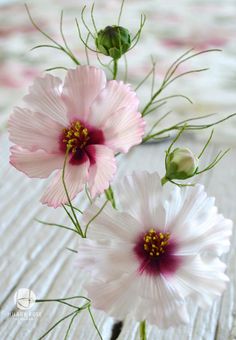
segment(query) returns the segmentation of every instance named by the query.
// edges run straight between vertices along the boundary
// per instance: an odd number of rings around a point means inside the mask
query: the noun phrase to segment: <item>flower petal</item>
[[[54,170],[62,168],[65,156],[57,153],[48,153],[43,150],[38,150],[33,152],[22,148],[17,146],[13,146],[10,150],[11,150],[10,162],[17,170],[24,172],[28,176],[32,178],[45,178],[49,176]]]
[[[100,94],[93,103],[91,107],[90,124],[102,130],[104,134],[106,145],[116,151],[127,152],[131,147],[140,143],[144,132],[145,123],[138,110],[139,101],[134,91],[131,90],[129,86],[120,81],[109,81],[105,89]]]
[[[103,193],[105,189],[109,188],[109,183],[113,177],[116,170],[115,158],[112,150],[107,147],[103,145],[90,145],[86,147],[86,151],[90,159],[90,163],[88,185],[93,199],[97,194]]]
[[[190,261],[185,261],[185,264],[182,265],[173,280],[173,283],[175,287],[183,297],[189,296],[193,297],[196,302],[202,307],[208,306],[212,303],[215,296],[220,296],[225,289],[228,281],[228,277],[224,273],[226,265],[217,258],[208,258],[202,259],[198,254]]]
[[[95,278],[97,274],[100,278],[107,280],[112,280],[119,277],[125,273],[128,274],[137,270],[137,266],[132,248],[128,243],[124,245],[122,242],[122,246],[124,251],[120,252],[120,248],[121,244],[112,240],[107,241],[101,240],[98,242],[87,238],[85,239],[80,239],[78,247],[79,247],[79,255],[77,258],[77,264],[80,268],[85,270],[90,273],[92,272]],[[110,269],[115,262],[117,264],[112,271]],[[91,249],[93,249],[92,255],[91,253]]]
[[[195,254],[201,251],[211,252],[220,255],[224,252],[228,251],[230,243],[229,239],[232,231],[232,222],[217,213],[217,209],[214,205],[214,198],[207,196],[202,185],[196,185],[193,187],[180,188],[174,189],[169,187],[169,191],[171,191],[164,203],[166,214],[167,225],[166,227],[178,241],[180,245],[180,250],[181,254]],[[185,231],[183,234],[183,228]]]
[[[185,235],[179,236],[179,240],[180,248],[179,253],[182,255],[204,252],[217,255],[219,256],[228,251],[230,246],[230,237],[232,233],[232,220],[226,219],[221,215],[216,213],[213,215],[211,214],[203,223],[199,224],[197,228],[194,223],[189,222],[188,227],[191,231],[191,235],[188,231]]]
[[[67,112],[69,120],[72,121],[79,119],[86,122],[90,111],[90,107],[92,103],[101,90],[105,87],[106,83],[106,79],[104,71],[98,68],[89,66],[79,66],[73,70],[69,70],[66,77],[63,89],[63,93],[62,97],[67,107]]]
[[[186,304],[183,298],[176,288],[172,285],[170,281],[163,276],[153,277],[146,275],[142,275],[138,280],[139,283],[138,288],[138,294],[141,298],[140,306],[136,313],[137,313],[136,318],[140,320],[147,319],[151,323],[156,325],[160,328],[167,328],[171,326],[176,326],[181,323],[185,323],[189,322],[189,317],[186,308]]]
[[[66,126],[68,124],[68,120],[66,114],[66,110],[65,106],[61,97],[61,93],[62,83],[60,79],[48,74],[41,78],[36,78],[33,85],[29,88],[29,94],[24,97],[24,101],[27,103],[28,107],[36,111],[46,115],[58,122]]]
[[[175,190],[174,194],[168,200],[169,203],[167,209],[171,208],[172,209],[171,213],[168,213],[168,221],[167,221],[170,230],[174,227],[175,231],[179,228],[183,228],[183,224],[185,224],[189,221],[195,221],[196,226],[206,219],[214,206],[214,199],[207,196],[203,186],[198,184],[193,187],[185,187],[180,190],[179,188]],[[169,185],[169,192],[173,192]],[[175,207],[175,210],[172,208]]]
[[[102,240],[109,239],[115,242],[130,242],[131,244],[136,241],[137,235],[143,232],[143,228],[141,224],[135,219],[130,215],[124,212],[116,211],[109,202],[102,210],[103,203],[98,205],[94,203],[86,209],[83,215],[83,221],[86,226],[92,220],[91,227],[91,234],[89,228],[88,231],[89,238],[96,240]],[[94,215],[96,217],[94,220]]]
[[[179,295],[164,279],[160,277],[154,281],[147,277],[143,277],[144,281],[138,277],[136,272],[132,272],[118,276],[113,280],[105,281],[95,280],[89,283],[86,283],[85,288],[88,292],[88,296],[93,302],[94,307],[101,310],[118,319],[124,319],[127,315],[131,315],[138,321],[147,320],[149,323],[154,324],[161,328],[166,328],[170,326],[175,326],[181,323],[185,323],[189,321],[184,301]],[[149,298],[147,299],[142,295],[146,290],[149,294]]]
[[[131,274],[125,274],[112,281],[106,282],[98,280],[95,280],[86,284],[84,288],[88,291],[88,296],[93,302],[93,306],[96,308],[104,311],[115,318],[123,320],[128,314],[135,311],[139,298],[136,292],[137,283],[135,280],[136,276],[135,272]]]
[[[34,151],[40,149],[42,149],[50,153],[59,152],[59,144],[60,136],[63,130],[63,125],[43,114],[31,111],[27,109],[16,108],[11,116],[9,120],[9,126],[10,140],[14,143],[24,148]]]
[[[158,227],[163,229],[165,225],[165,211],[161,199],[162,189],[160,177],[157,173],[150,174],[147,172],[138,173],[134,172],[131,176],[126,176],[117,186],[117,196],[119,200],[122,210],[123,210],[129,213],[137,220],[147,229],[153,228],[155,229]]]
[[[73,200],[78,193],[82,190],[85,183],[87,181],[89,164],[88,158],[85,162],[79,165],[72,165],[68,163],[65,170],[65,180],[66,186],[70,199]],[[41,199],[42,203],[55,208],[59,206],[68,202],[62,179],[62,170],[60,170],[55,176],[44,193]]]

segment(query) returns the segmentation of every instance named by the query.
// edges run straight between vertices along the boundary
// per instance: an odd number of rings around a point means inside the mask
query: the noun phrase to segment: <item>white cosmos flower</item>
[[[182,188],[168,184],[162,187],[158,173],[151,174],[143,172],[125,178],[116,191],[116,197],[119,201],[119,210],[114,210],[109,203],[89,226],[88,238],[79,240],[78,266],[89,273],[89,282],[86,282],[85,287],[94,307],[104,311],[116,318],[123,319],[129,314],[139,321],[144,320],[163,328],[189,322],[188,307],[188,302],[191,298],[197,305],[202,307],[209,306],[216,296],[220,296],[226,286],[228,279],[224,273],[225,269],[225,264],[219,260],[219,255],[229,250],[232,222],[218,213],[213,198],[207,196],[202,185]],[[94,204],[84,212],[84,222],[88,223],[98,212],[100,208]]]

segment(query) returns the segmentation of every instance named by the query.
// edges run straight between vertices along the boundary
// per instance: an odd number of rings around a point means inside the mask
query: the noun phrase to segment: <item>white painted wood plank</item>
[[[44,220],[65,222],[64,212],[60,209],[55,210],[42,207],[38,201],[42,192],[44,184],[40,181],[32,181],[8,166],[4,155],[4,163],[1,171],[0,202],[1,243],[0,252],[1,261],[0,266],[1,287],[0,294],[1,301],[5,301],[1,308],[0,339],[20,339],[26,340],[36,339],[46,331],[54,322],[71,310],[55,303],[35,305],[34,311],[41,311],[41,316],[34,321],[23,321],[14,319],[7,316],[7,311],[14,309],[14,293],[17,288],[27,287],[33,289],[38,298],[51,298],[69,296],[86,293],[81,288],[83,277],[75,267],[75,255],[64,249],[67,247],[76,248],[76,235],[56,228],[40,225],[34,221],[35,216]],[[148,340],[162,339],[185,340],[223,340],[228,339],[232,340],[236,338],[236,306],[235,295],[236,281],[235,256],[236,237],[234,233],[233,244],[230,254],[225,257],[229,265],[228,272],[231,278],[229,286],[222,299],[215,303],[210,310],[205,311],[197,310],[194,306],[190,306],[192,320],[190,325],[164,331],[148,326]],[[205,184],[208,194],[216,196],[216,201],[220,211],[226,216],[236,221],[235,203],[236,199],[236,175],[234,161],[236,157],[236,149],[233,149],[228,157],[212,172],[201,176],[201,182]],[[164,143],[157,145],[141,146],[134,149],[131,153],[120,160],[120,164],[116,180],[134,170],[163,171],[163,151],[168,145]],[[71,332],[71,339],[82,340],[98,339],[87,313],[83,312],[77,319]],[[127,319],[119,339],[122,340],[139,339],[137,324]],[[105,340],[109,339],[110,328],[112,323],[102,312],[96,312],[95,317]],[[61,324],[49,337],[49,339],[62,339],[66,330],[66,324]],[[187,140],[188,145],[197,151],[199,147],[199,142]],[[209,157],[216,152],[216,147],[209,147]],[[84,208],[86,201],[82,196],[78,201]]]

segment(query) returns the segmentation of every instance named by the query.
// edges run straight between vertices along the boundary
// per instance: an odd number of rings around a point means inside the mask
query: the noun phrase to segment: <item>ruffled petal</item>
[[[179,292],[175,288],[170,281],[163,276],[153,277],[146,275],[142,275],[138,280],[138,294],[141,298],[140,305],[136,313],[136,319],[141,320],[147,319],[151,324],[155,324],[160,328],[167,328],[171,326],[175,326],[189,322],[189,316],[186,309],[186,304],[183,298]]]
[[[178,228],[183,228],[183,225],[190,221],[195,221],[196,226],[206,219],[214,206],[214,199],[207,196],[203,186],[198,184],[193,187],[187,187],[180,189],[180,188],[173,190],[170,186],[168,187],[169,197],[165,204],[166,211],[172,209],[168,213],[168,218],[167,223],[170,230],[175,229],[176,232]]]
[[[48,153],[43,150],[39,150],[32,152],[26,149],[17,146],[13,146],[10,150],[11,151],[10,162],[17,170],[24,172],[28,176],[32,178],[45,178],[49,176],[54,170],[59,169],[63,167],[64,158],[65,156],[61,154],[55,153]]]
[[[130,87],[122,82],[114,81],[109,81],[105,89],[100,94],[93,103],[91,107],[91,114],[89,118],[89,121],[91,125],[102,130],[105,138],[105,144],[115,151],[127,152],[131,147],[140,143],[144,132],[145,123],[138,110],[139,101],[134,91],[131,90]]]
[[[27,109],[16,108],[11,116],[9,120],[9,126],[10,140],[14,143],[24,148],[34,151],[39,149],[43,149],[49,153],[59,152],[59,143],[60,139],[63,129],[63,125],[43,114],[31,111]]]
[[[161,198],[162,198],[162,192],[161,179],[157,173],[150,174],[147,172],[138,173],[134,172],[131,176],[127,176],[121,181],[117,185],[117,195],[122,209],[130,214],[143,225],[147,229],[153,228],[155,229],[158,227],[163,230],[165,226],[165,210],[164,210]]]
[[[29,88],[29,94],[24,97],[24,100],[30,109],[34,110],[48,116],[58,122],[65,126],[69,123],[66,114],[66,110],[65,106],[61,97],[62,83],[60,79],[48,74],[41,78],[36,78],[33,85]]]
[[[214,198],[207,196],[202,185],[196,185],[193,187],[186,187],[181,190],[178,188],[166,188],[166,196],[167,198],[164,203],[166,214],[167,225],[166,227],[168,230],[179,243],[179,253],[184,254],[195,254],[201,251],[209,252],[212,254],[220,255],[224,252],[228,251],[230,244],[230,238],[232,231],[232,222],[217,213],[217,209],[214,204]]]
[[[232,220],[226,219],[221,215],[216,213],[215,215],[210,215],[208,219],[196,227],[193,222],[192,224],[190,221],[187,228],[192,230],[191,235],[189,232],[182,236],[178,235],[179,242],[180,246],[179,253],[184,254],[195,254],[200,252],[204,252],[215,255],[219,256],[228,251],[230,247],[230,238],[232,234]]]
[[[99,204],[93,203],[90,207],[86,209],[83,215],[83,222],[85,226],[92,221],[91,226],[88,230],[88,237],[95,240],[104,240],[109,239],[115,242],[130,242],[132,245],[136,240],[137,236],[145,230],[140,223],[130,215],[124,212],[116,211],[108,202],[104,207],[104,202]],[[94,215],[97,218],[93,219]]]
[[[118,276],[114,279],[106,281],[96,279],[90,283],[86,283],[85,288],[88,292],[88,296],[93,302],[93,306],[96,308],[104,311],[110,315],[121,320],[130,315],[136,320],[139,321],[145,320],[161,328],[165,328],[178,325],[181,323],[187,323],[189,320],[184,300],[179,295],[163,278],[159,277],[154,281],[146,276],[142,278],[138,277],[136,272],[132,271],[131,272]],[[145,293],[148,293],[148,298],[144,297]]]
[[[126,244],[122,243],[122,247],[123,251],[120,252],[121,243],[117,242],[113,240],[101,240],[98,242],[94,240],[86,238],[87,239],[80,239],[78,247],[79,247],[79,254],[76,261],[79,268],[83,269],[90,273],[92,272],[95,277],[97,276],[101,279],[108,280],[112,280],[118,278],[125,273],[128,274],[137,270],[138,265],[135,258],[131,245],[127,242]],[[110,269],[114,263],[116,264],[112,271]],[[93,234],[93,225],[91,228],[92,232],[89,234]],[[91,255],[91,249],[93,250]]]
[[[106,282],[98,280],[95,280],[86,284],[84,287],[88,292],[88,296],[93,302],[94,308],[104,311],[110,315],[118,319],[123,320],[127,315],[131,313],[133,314],[137,307],[139,301],[139,297],[137,293],[137,283],[135,279],[137,274],[133,273],[131,274],[125,274],[112,281]]]
[[[63,93],[62,97],[67,107],[67,114],[70,121],[74,121],[78,119],[84,122],[87,121],[88,116],[90,111],[90,106],[101,90],[105,87],[106,83],[106,79],[104,71],[98,68],[89,66],[79,66],[73,70],[69,70],[66,77],[63,89]]]
[[[169,306],[164,306],[164,310],[160,309],[160,305],[152,300],[142,300],[143,303],[141,303],[139,308],[136,313],[136,319],[142,321],[145,317],[148,322],[156,326],[161,329],[166,329],[170,327],[176,327],[181,325],[185,325],[190,322],[190,319],[186,303],[182,300],[176,300],[176,292],[175,294],[170,291],[170,293],[167,288],[165,293],[167,304]],[[144,309],[146,311],[144,314]]]
[[[116,169],[116,164],[114,155],[112,150],[107,147],[103,145],[90,145],[86,147],[86,151],[89,157],[90,161],[88,184],[92,198],[94,198],[98,194],[104,193],[102,192],[109,187],[109,183],[112,179],[115,173]]]
[[[173,282],[174,287],[178,290],[181,295],[185,297],[189,296],[202,307],[206,307],[211,305],[216,296],[220,296],[225,289],[226,285],[229,280],[227,276],[224,273],[226,265],[217,258],[202,258],[198,255],[189,261],[185,261],[176,274],[175,279],[174,277]]]
[[[65,170],[65,180],[66,186],[70,199],[73,200],[78,193],[83,189],[83,187],[87,180],[88,176],[89,161],[87,157],[87,160],[82,164],[78,165],[74,165],[68,164]],[[44,193],[41,199],[42,203],[52,207],[56,208],[62,204],[64,204],[68,202],[62,179],[62,170],[60,170],[55,176]]]

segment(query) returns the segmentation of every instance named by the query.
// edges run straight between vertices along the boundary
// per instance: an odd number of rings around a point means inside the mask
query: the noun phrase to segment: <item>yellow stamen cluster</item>
[[[165,252],[165,248],[168,244],[170,236],[170,233],[167,233],[157,232],[153,229],[150,229],[144,236],[144,250],[149,253],[150,256],[158,256],[164,253]]]
[[[77,149],[82,149],[87,143],[89,139],[89,136],[88,129],[83,126],[79,121],[75,121],[77,122],[72,123],[69,129],[65,128],[63,131],[64,135],[63,139],[63,143],[65,143],[68,149],[74,154],[76,153]]]

